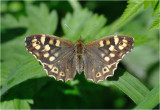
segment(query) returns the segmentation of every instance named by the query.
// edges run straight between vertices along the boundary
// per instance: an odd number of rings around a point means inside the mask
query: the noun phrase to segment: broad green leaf
[[[75,10],[79,10],[83,8],[81,6],[78,1],[79,0],[73,0],[75,1],[71,0],[68,0],[68,1],[72,7],[74,11]]]
[[[143,101],[135,108],[136,110],[141,109],[152,109],[160,103],[160,98],[159,100],[160,92],[159,85],[158,85],[150,91],[145,97]]]
[[[117,21],[110,25],[110,29],[111,27],[110,32],[110,33],[114,33],[116,31],[130,20],[134,18],[132,17],[134,17],[143,10],[143,8],[144,0],[129,0],[128,3],[127,7],[123,13],[123,14]]]
[[[64,38],[71,39],[69,40],[76,41],[81,35],[83,40],[84,39],[86,41],[84,42],[95,39],[98,34],[98,33],[103,26],[105,25],[106,21],[106,20],[103,15],[94,14],[86,9],[81,9],[83,10],[75,10],[73,13],[73,14],[68,13],[64,19],[63,19],[61,23],[63,30],[65,34]],[[72,30],[71,32],[69,28],[68,30],[68,27],[64,24],[67,24]]]
[[[131,54],[128,54],[128,55],[124,57],[123,62],[126,68],[136,75],[137,76],[142,79],[146,78],[148,76],[147,72],[149,68],[151,65],[152,64],[158,61],[158,54],[154,48],[149,46],[148,45],[147,43],[146,45],[144,45],[138,46],[133,49]]]
[[[119,68],[118,67],[118,71],[117,69],[115,74],[117,74],[115,75],[120,74],[118,75],[123,74],[114,80],[101,82],[100,84],[105,86],[112,85],[116,86],[118,88],[122,91],[129,97],[137,104],[141,103],[144,100],[145,96],[149,91],[139,80],[127,72],[124,72],[124,70]],[[114,75],[113,77],[115,77]]]
[[[28,18],[26,18],[26,22],[28,19],[27,27],[29,30],[31,34],[38,34],[36,33],[41,34],[39,33],[44,34],[53,34],[55,31],[57,26],[58,20],[56,11],[51,11],[51,13],[49,13],[49,11],[46,5],[42,4],[41,3],[40,7],[36,7],[31,5],[28,5],[26,9],[28,16]]]
[[[160,29],[160,16],[158,16],[153,22],[153,23],[149,29],[151,30],[156,29]]]
[[[160,5],[159,0],[155,0],[155,2],[152,1],[153,4],[154,2],[153,7],[154,5],[153,9],[154,8],[152,16],[156,16],[156,15],[160,14],[160,10],[158,9],[160,9]]]
[[[43,33],[52,34],[55,32],[57,25],[57,15],[55,11],[51,11],[49,14],[48,8],[43,4],[41,4],[39,8],[34,6],[32,6],[29,4],[26,9],[27,13],[27,15],[26,17],[22,16],[17,20],[12,16],[11,15],[7,15],[3,17],[2,18],[2,27],[6,27],[4,29],[10,28],[21,27],[25,27],[27,28],[27,32],[23,35],[16,38],[10,41],[3,43],[1,47],[2,47],[2,75],[1,84],[3,84],[11,71],[18,63],[26,58],[29,54],[26,50],[24,41],[25,37],[31,34],[38,34]],[[8,37],[6,36],[1,36],[4,37]],[[10,25],[11,24],[13,25]]]
[[[36,60],[35,58],[31,57],[32,58],[27,58],[19,63],[17,66],[15,66],[8,76],[3,86],[2,87],[1,91],[1,95],[5,93],[7,90],[16,85],[28,79],[38,77],[42,77],[46,75],[45,72],[42,67]]]
[[[39,33],[40,35],[40,33],[47,34],[53,34],[55,31],[57,26],[58,20],[57,14],[54,10],[49,13],[49,11],[46,5],[42,4],[41,3],[40,7],[36,7],[30,4],[28,5],[27,5],[26,9],[27,17],[25,16],[21,16],[20,15],[19,20],[15,19],[12,15],[8,14],[2,17],[2,29],[11,28],[20,27],[24,27],[28,29],[30,35],[31,34],[35,34]]]
[[[155,8],[156,4],[160,1],[156,0],[147,0],[149,1],[144,1],[144,7],[145,9],[149,7],[151,4],[152,8]]]
[[[33,100],[29,99],[15,99],[11,100],[7,100],[0,103],[1,109],[4,109],[2,110],[7,109],[16,109],[14,110],[19,109],[26,109],[30,110],[31,108],[30,109],[30,104],[33,104]]]

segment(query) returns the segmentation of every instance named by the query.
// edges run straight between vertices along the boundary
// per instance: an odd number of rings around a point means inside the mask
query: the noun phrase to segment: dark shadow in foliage
[[[3,43],[11,40],[19,36],[23,35],[26,31],[27,29],[23,27],[16,27],[18,28],[13,28],[2,30],[1,36],[4,36],[2,37],[1,38],[1,42]]]
[[[152,66],[148,67],[146,74],[147,73],[146,77],[147,76],[145,80],[145,83],[143,84],[148,84],[150,77],[154,74],[150,74],[154,72],[152,71],[155,71],[158,67],[159,69],[159,61],[156,62],[150,65]],[[151,85],[149,88],[152,89]],[[145,85],[148,86],[150,85]]]
[[[113,81],[118,81],[119,80],[119,76],[120,78],[124,73],[126,69],[123,69],[119,67],[115,70],[114,75],[114,76],[106,78],[108,79],[106,80]],[[121,66],[122,67],[123,67],[122,63]]]
[[[120,108],[132,108],[130,107],[134,104],[130,103],[130,99],[127,97],[124,98],[124,94],[116,89],[111,87],[105,87],[101,85],[96,84],[92,82],[88,82],[85,77],[83,73],[81,74],[76,74],[76,76],[74,80],[79,80],[79,83],[73,86],[71,86],[61,81],[56,81],[54,78],[50,77],[46,77],[35,79],[31,79],[24,82],[12,88],[6,93],[2,96],[2,102],[5,101],[15,99],[15,98],[20,99],[33,99],[35,104],[31,104],[31,108],[34,109],[52,109],[57,108],[61,109],[66,108],[70,109],[81,108],[102,108],[100,109],[109,108],[119,108],[115,106],[115,100],[113,99],[122,99],[123,97],[124,104],[122,104]],[[74,90],[76,87],[78,91],[80,93],[79,95],[71,94],[65,94],[64,90]],[[121,72],[117,72],[120,73],[120,74],[114,75],[114,76],[111,80],[117,80],[117,79],[121,74]]]
[[[127,1],[122,1],[124,2],[120,1],[117,1],[115,2],[107,0],[108,1],[80,1],[81,5],[84,7],[86,7],[93,11],[94,13],[103,14],[107,19],[107,25],[111,24],[114,21],[122,15],[126,7],[127,3]]]

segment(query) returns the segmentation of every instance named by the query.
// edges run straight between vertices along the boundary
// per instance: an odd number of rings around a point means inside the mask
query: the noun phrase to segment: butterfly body
[[[43,34],[37,34],[29,36],[27,36],[25,41],[27,50],[32,54],[40,61],[47,73],[47,75],[55,77],[56,80],[59,80],[66,81],[70,79],[73,79],[76,73],[76,71],[80,74],[84,69],[84,73],[87,79],[90,79],[97,83],[97,82],[101,80],[104,81],[107,77],[112,76],[114,75],[114,71],[117,67],[117,65],[126,53],[130,52],[133,47],[134,40],[132,37],[123,35],[118,35],[106,37],[89,42],[85,44],[83,42],[81,38],[75,43],[55,36]]]

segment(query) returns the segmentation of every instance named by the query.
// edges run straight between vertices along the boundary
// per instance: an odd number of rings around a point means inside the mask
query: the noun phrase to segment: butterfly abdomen
[[[80,38],[75,45],[76,49],[75,47],[76,59],[76,70],[77,70],[79,74],[83,71],[84,67],[83,68],[84,62],[83,58],[84,52],[84,45],[82,40]]]

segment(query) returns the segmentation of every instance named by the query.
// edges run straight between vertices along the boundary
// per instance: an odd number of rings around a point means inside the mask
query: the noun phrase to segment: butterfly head
[[[82,37],[80,35],[79,41],[78,39],[77,43],[80,42],[78,43],[83,43]]]

